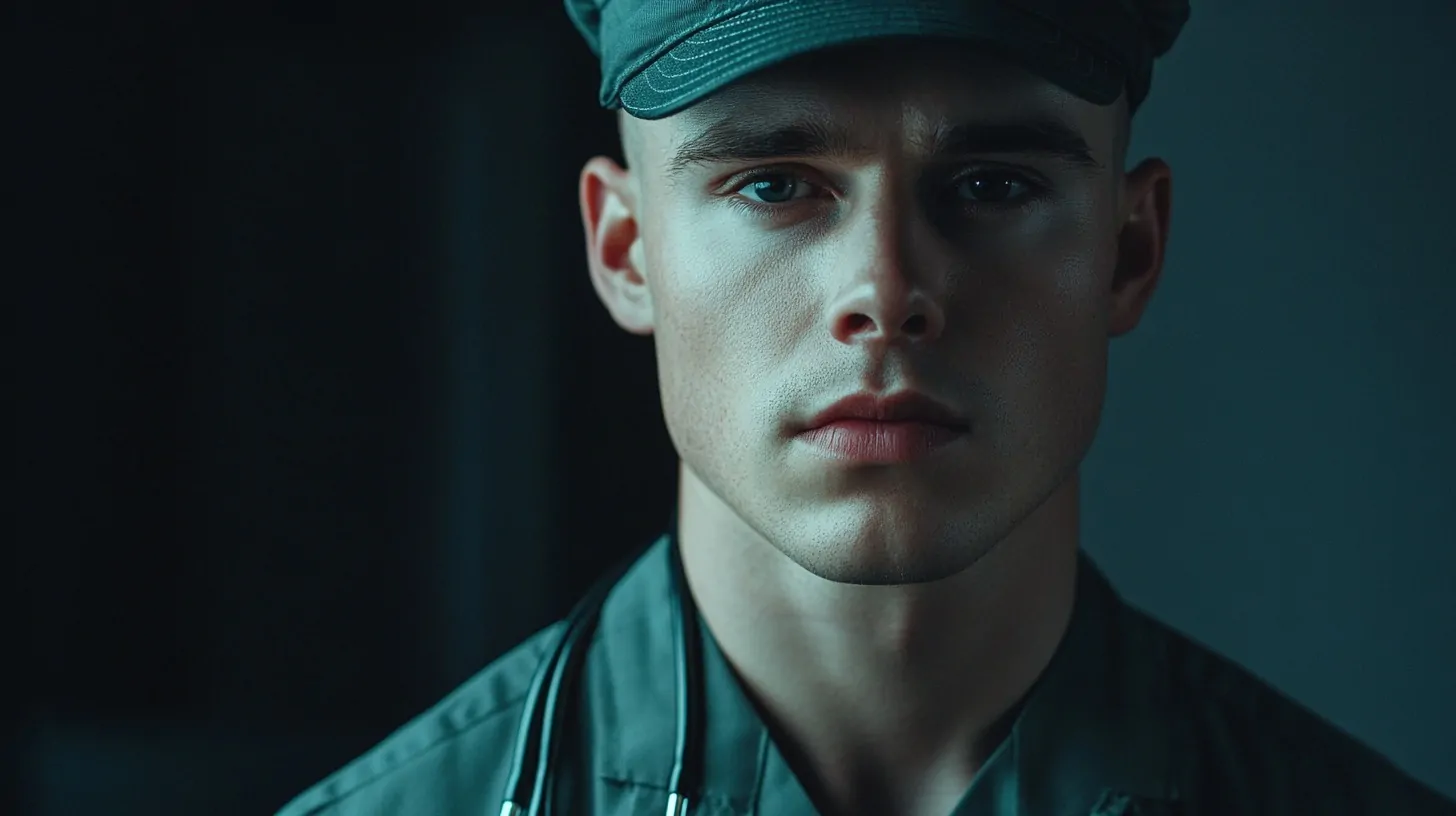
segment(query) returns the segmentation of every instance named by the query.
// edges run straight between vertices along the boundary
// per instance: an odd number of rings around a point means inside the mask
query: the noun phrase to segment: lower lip
[[[909,462],[925,456],[965,435],[965,430],[925,422],[905,421],[841,420],[802,432],[798,438],[836,459],[865,464],[891,464]]]

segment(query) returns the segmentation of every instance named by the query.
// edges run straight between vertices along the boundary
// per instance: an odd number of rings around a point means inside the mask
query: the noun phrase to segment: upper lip
[[[896,421],[911,422],[915,421],[955,428],[966,428],[968,424],[966,419],[947,406],[918,392],[906,391],[887,396],[878,396],[868,393],[858,393],[840,400],[813,417],[806,426],[807,431],[841,420]]]

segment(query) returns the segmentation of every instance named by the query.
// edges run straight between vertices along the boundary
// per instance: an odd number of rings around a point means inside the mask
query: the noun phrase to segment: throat
[[[791,738],[776,739],[785,760],[820,812],[853,816],[892,813],[914,816],[946,816],[954,811],[980,774],[994,771],[990,764],[998,746],[1008,738],[1019,706],[976,737],[926,750],[919,756],[907,756],[871,746],[837,750],[827,746],[815,750]]]
[[[1076,586],[1077,552],[1074,493],[1057,513],[1044,508],[964,570],[941,580],[895,585],[850,584],[822,578],[716,506],[695,508],[685,487],[679,536],[687,582],[714,642],[773,737],[778,750],[823,813],[949,813],[1006,738],[1025,699],[1050,662],[1070,624]]]
[[[1045,659],[1039,651],[1017,651],[1049,639],[1016,637],[1014,631],[991,638],[990,631],[967,627],[959,643],[926,643],[914,636],[898,638],[893,630],[861,631],[842,638],[827,635],[794,644],[796,652],[782,648],[725,655],[785,761],[820,812],[839,814],[950,814],[1011,732],[1024,700],[1056,644],[1053,636]],[[759,645],[776,635],[759,634],[755,641]]]

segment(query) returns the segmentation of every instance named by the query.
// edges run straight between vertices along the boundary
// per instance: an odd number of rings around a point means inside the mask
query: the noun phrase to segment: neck
[[[825,580],[804,569],[757,533],[684,467],[679,512],[679,536],[687,579],[706,624],[812,796],[833,812],[949,812],[1000,739],[1013,711],[1050,660],[1070,620],[1075,582],[1077,538],[1077,486],[1075,477],[972,566],[949,578],[932,583],[890,586],[847,585]]]

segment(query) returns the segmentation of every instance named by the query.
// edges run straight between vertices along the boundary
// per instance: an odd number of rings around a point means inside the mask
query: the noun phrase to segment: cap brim
[[[635,118],[660,119],[674,114],[743,77],[795,57],[826,48],[888,37],[935,37],[966,41],[996,56],[1014,62],[1093,104],[1109,105],[1120,97],[1126,79],[1122,68],[1042,19],[1000,3],[958,3],[879,0],[849,3],[820,0],[779,0],[750,7],[702,27],[626,79],[617,94],[617,103]]]

